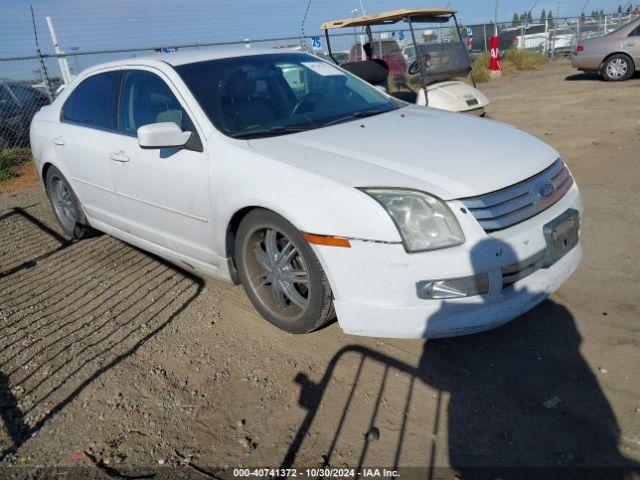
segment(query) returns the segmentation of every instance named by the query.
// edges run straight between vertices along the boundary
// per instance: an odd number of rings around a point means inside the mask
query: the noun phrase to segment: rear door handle
[[[60,146],[64,146],[65,144],[65,142],[63,138],[61,137],[57,137],[53,139],[53,143],[56,145]]]
[[[126,154],[122,151],[118,151],[120,152],[112,152],[109,156],[110,159],[115,161],[124,163],[129,161],[129,157],[125,155]]]

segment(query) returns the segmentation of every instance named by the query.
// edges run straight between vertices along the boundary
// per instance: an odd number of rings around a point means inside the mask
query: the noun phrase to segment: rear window
[[[95,128],[114,130],[115,126],[115,99],[120,73],[115,71],[95,75],[88,78],[80,83],[74,90],[66,101],[62,113],[61,120]]]

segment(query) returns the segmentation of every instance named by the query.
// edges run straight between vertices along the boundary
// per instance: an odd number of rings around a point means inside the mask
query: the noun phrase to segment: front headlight
[[[395,223],[401,235],[407,251],[414,252],[438,249],[458,245],[464,243],[464,235],[455,217],[445,203],[437,198],[422,192],[410,190],[368,188],[363,190],[381,204],[389,214]]]

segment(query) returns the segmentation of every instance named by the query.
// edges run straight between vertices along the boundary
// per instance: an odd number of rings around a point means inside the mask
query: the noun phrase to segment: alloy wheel
[[[61,221],[69,225],[75,225],[77,218],[74,200],[70,190],[63,179],[57,176],[52,178],[51,185],[51,195],[54,207]]]
[[[244,257],[251,287],[262,306],[278,317],[288,320],[294,320],[301,317],[306,311],[309,305],[309,276],[307,267],[298,249],[290,238],[272,226],[257,226],[250,232],[244,245]]]

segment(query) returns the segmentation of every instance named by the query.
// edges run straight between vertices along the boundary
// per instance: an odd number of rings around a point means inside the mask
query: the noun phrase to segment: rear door
[[[120,77],[120,71],[109,71],[90,76],[81,82],[71,93],[65,102],[61,112],[60,123],[52,140],[57,161],[81,202],[87,214],[93,219],[118,228],[123,226],[119,212],[119,206],[115,193],[110,168],[109,152],[113,150],[113,145],[120,136],[115,131],[115,121],[116,95]]]
[[[138,144],[137,129],[144,125],[163,122],[174,122],[185,131],[192,131],[199,141],[202,137],[178,91],[159,70],[139,68],[123,70],[117,117],[118,142],[111,151],[110,170],[118,196],[127,231],[139,238],[207,263],[216,263],[212,249],[213,241],[213,231],[210,215],[209,178],[209,166],[208,157],[201,147],[195,150],[170,148],[160,149],[142,149]]]
[[[623,40],[623,44],[626,51],[633,58],[635,65],[636,70],[640,70],[640,26],[639,26],[629,33],[629,35]]]

